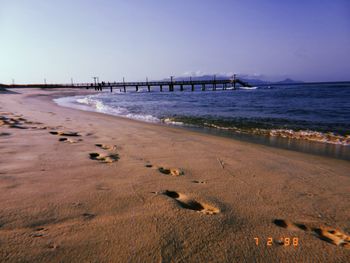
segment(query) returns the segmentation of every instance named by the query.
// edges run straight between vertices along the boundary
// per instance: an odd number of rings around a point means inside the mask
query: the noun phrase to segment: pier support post
[[[170,76],[170,82],[169,87],[169,91],[172,92],[174,91],[174,85],[173,80],[174,76]]]
[[[213,91],[216,91],[216,75],[214,75],[214,80],[213,87]]]
[[[183,84],[181,84],[180,87],[180,91],[184,91]]]
[[[163,92],[163,87],[164,86],[160,85],[160,92]]]
[[[136,86],[136,92],[140,91],[139,90],[139,86],[137,84]]]
[[[191,84],[191,90],[193,93],[194,89],[194,84]]]
[[[205,84],[202,84],[202,89],[200,90],[205,91],[206,87],[205,89]]]
[[[125,79],[123,76],[123,81],[124,87],[123,85],[124,91],[125,92],[126,92]]]
[[[147,88],[148,88],[148,92],[152,91],[151,90],[150,85],[148,85]]]

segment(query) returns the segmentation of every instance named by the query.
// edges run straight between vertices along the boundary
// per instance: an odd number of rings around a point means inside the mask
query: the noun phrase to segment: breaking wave
[[[62,106],[68,107],[97,112],[131,119],[155,123],[159,123],[160,119],[151,115],[147,114],[131,113],[126,107],[122,107],[106,105],[102,100],[98,98],[99,97],[94,95],[84,96],[84,97],[80,96],[70,97],[59,98],[54,100],[56,103]]]

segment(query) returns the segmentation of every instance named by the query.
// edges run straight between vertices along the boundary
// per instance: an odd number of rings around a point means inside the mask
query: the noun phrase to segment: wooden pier
[[[199,90],[203,91],[210,90],[214,91],[218,88],[225,90],[228,88],[235,89],[237,84],[242,86],[251,87],[249,84],[238,79],[231,80],[231,79],[217,79],[212,80],[182,80],[156,81],[134,82],[110,82],[92,83],[88,83],[65,85],[63,86],[69,87],[84,88],[89,89],[93,89],[102,91],[104,89],[110,89],[111,92],[114,89],[118,89],[121,91],[125,92],[129,90],[140,91],[140,88],[145,88],[149,92],[156,90],[162,92],[166,89],[170,92],[174,92],[176,89],[180,91],[192,91]]]
[[[128,82],[97,82],[91,83],[57,84],[41,84],[19,85],[3,85],[9,88],[75,88],[79,88],[94,89],[97,91],[101,91],[105,89],[112,91],[116,89],[122,92],[133,91],[139,92],[141,88],[149,92],[154,91],[158,91],[162,92],[165,91],[174,92],[175,90],[182,91],[196,91],[194,90],[203,91],[215,91],[218,89],[224,90],[231,89],[229,90],[236,89],[237,84],[241,86],[250,87],[252,86],[245,82],[238,79],[214,79],[212,80],[173,80],[173,79],[161,81]]]

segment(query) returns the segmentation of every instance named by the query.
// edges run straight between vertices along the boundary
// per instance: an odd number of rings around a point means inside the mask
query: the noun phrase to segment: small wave
[[[318,131],[307,129],[275,128],[269,120],[265,123],[249,120],[251,121],[240,119],[233,120],[213,119],[209,119],[193,117],[175,116],[177,117],[167,118],[163,119],[163,122],[173,125],[214,128],[215,129],[238,134],[247,134],[265,136],[276,137],[299,140],[319,142],[323,143],[346,146],[350,145],[350,135],[346,134],[341,135],[332,132],[322,131]]]
[[[287,130],[280,129],[277,129],[269,131],[269,135],[272,136],[277,136],[286,138],[299,139],[311,141],[321,142],[326,143],[343,145],[346,146],[346,145],[350,145],[350,135],[343,136],[334,134],[335,133],[325,133],[314,131],[302,131],[304,130],[299,131]]]
[[[159,123],[160,121],[159,119],[151,115],[132,114],[131,113],[124,115],[117,115],[120,116],[133,119],[142,121],[155,123]]]
[[[126,109],[121,107],[112,107],[105,104],[95,96],[88,96],[82,98],[80,97],[75,100],[77,103],[87,105],[91,107],[92,107],[92,109],[98,112],[114,115],[125,115],[128,113]]]
[[[88,106],[89,102],[89,98],[87,97],[83,97],[85,98],[80,98],[76,99],[77,102],[83,104],[87,104]]]
[[[266,129],[256,128],[246,129],[234,127],[223,127],[213,124],[205,123],[205,126],[222,130],[227,130],[232,131],[238,133],[243,133],[275,137],[279,137],[291,139],[311,141],[332,144],[347,146],[350,145],[350,135],[346,135],[344,136],[335,134],[331,132],[326,133],[308,130],[301,130],[297,131],[289,129]]]
[[[114,107],[112,107],[105,104],[100,100],[93,98],[85,97],[87,98],[79,99],[78,98],[77,102],[87,104],[94,107],[97,111],[103,113],[122,117],[149,122],[159,122],[161,121],[157,118],[151,115],[147,114],[142,114],[130,113],[128,109],[127,108],[119,107],[112,106]]]
[[[172,125],[183,126],[184,124],[183,122],[177,121],[176,121],[172,118],[165,118],[161,120],[163,121],[161,122]]]

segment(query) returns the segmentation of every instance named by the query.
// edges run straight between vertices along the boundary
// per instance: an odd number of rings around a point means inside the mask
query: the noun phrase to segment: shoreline
[[[170,118],[160,119],[151,115],[133,116],[117,114],[107,110],[100,110],[88,104],[77,102],[75,97],[82,96],[78,94],[75,96],[54,98],[54,102],[60,106],[80,110],[100,113],[125,119],[134,120],[145,123],[153,123],[162,126],[178,128],[221,137],[263,145],[276,148],[321,156],[350,161],[350,137],[342,137],[343,142],[339,141],[340,136],[314,131],[305,131],[274,129],[269,130],[265,129],[254,129],[250,131],[244,129],[219,127],[213,124],[208,124],[202,127],[197,125],[182,122],[174,121]],[[90,95],[96,95],[102,93],[94,93]]]
[[[19,90],[17,94],[0,94],[1,129],[0,144],[0,200],[2,207],[0,214],[0,259],[7,262],[30,261],[40,262],[85,261],[116,262],[233,262],[270,262],[276,260],[298,262],[345,262],[350,259],[349,248],[350,244],[348,212],[350,208],[350,162],[291,151],[165,126],[58,106],[51,99],[72,94],[77,91]],[[297,245],[287,245],[285,238],[298,239]],[[273,242],[269,246],[269,237]],[[256,237],[261,243],[256,244]]]

